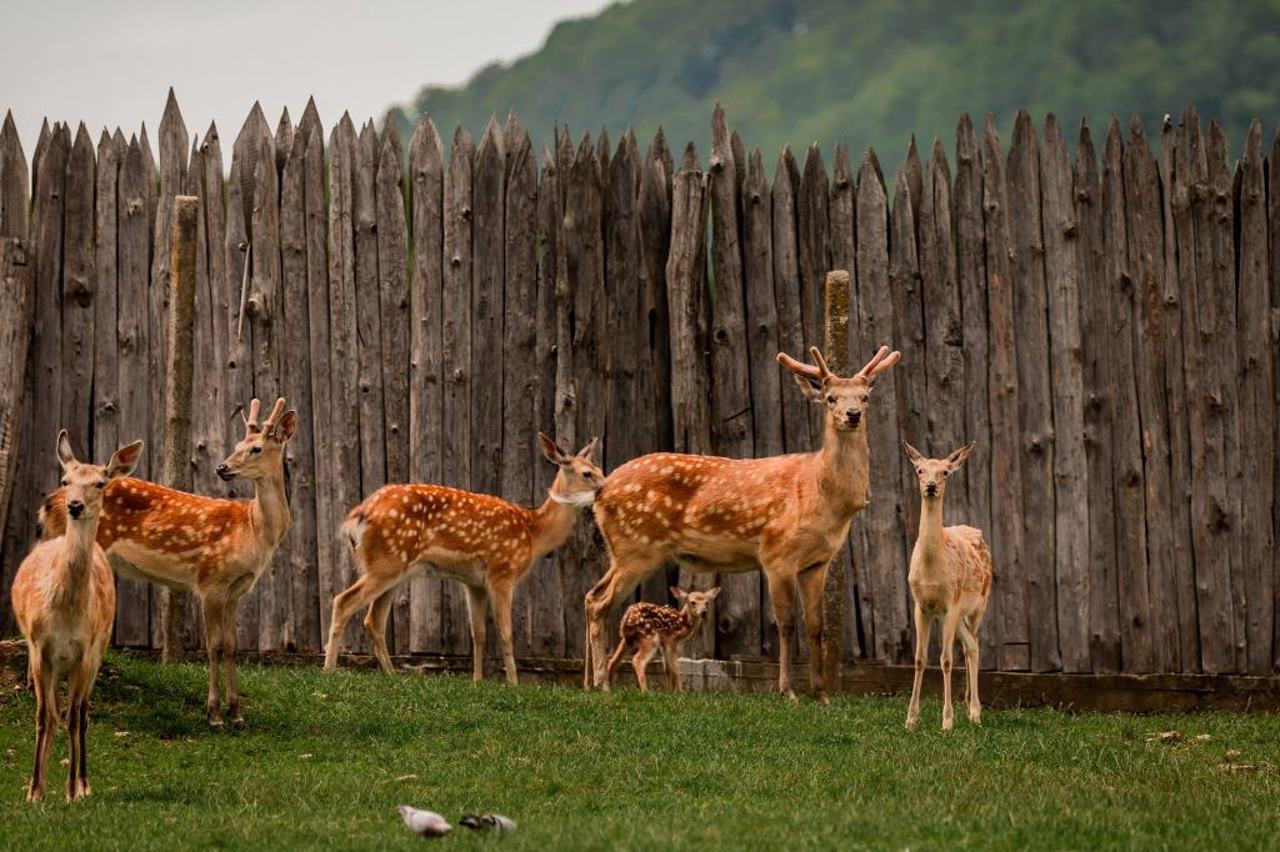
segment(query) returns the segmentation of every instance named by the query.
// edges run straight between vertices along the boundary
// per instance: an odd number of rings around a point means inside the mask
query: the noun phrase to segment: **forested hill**
[[[560,22],[540,50],[508,65],[489,65],[460,88],[425,87],[409,104],[391,111],[405,128],[429,111],[446,139],[457,122],[478,137],[490,116],[514,108],[537,142],[550,138],[555,123],[567,123],[575,134],[605,125],[614,139],[629,124],[644,138],[662,123],[674,148],[692,138],[705,158],[712,105],[719,99],[746,143],[771,153],[785,143],[798,146],[847,140],[855,152],[873,145],[889,165],[899,161],[912,131],[926,142],[937,133],[950,143],[958,114],[994,112],[1006,134],[1016,108],[1027,107],[1037,116],[1052,110],[1070,127],[1083,115],[1100,124],[1111,114],[1141,113],[1151,133],[1165,113],[1178,114],[1192,101],[1205,119],[1222,119],[1237,155],[1250,118],[1261,117],[1268,135],[1280,117],[1280,0],[1190,0],[1186,2],[1083,0],[1037,2],[924,0],[634,0],[611,6],[594,17]]]

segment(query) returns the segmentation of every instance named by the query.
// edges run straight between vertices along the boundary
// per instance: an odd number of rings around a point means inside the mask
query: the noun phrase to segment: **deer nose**
[[[78,518],[83,514],[85,507],[84,502],[77,500],[72,500],[67,503],[67,509],[72,518]]]
[[[930,495],[935,495],[937,491],[937,482],[931,481],[926,484],[926,493]]]
[[[232,478],[229,468],[224,462],[216,467],[215,472],[224,481]]]
[[[862,414],[860,410],[851,410],[846,413],[846,419],[849,425],[857,425],[860,421]]]

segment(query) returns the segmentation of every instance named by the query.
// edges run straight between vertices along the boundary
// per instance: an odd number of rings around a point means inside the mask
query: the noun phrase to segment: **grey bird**
[[[441,837],[447,834],[452,830],[452,826],[439,814],[431,811],[417,809],[408,805],[399,805],[397,809],[407,827],[416,834],[423,837]]]
[[[499,814],[467,814],[460,819],[460,825],[476,831],[486,831],[509,832],[516,830],[516,823],[509,818]]]

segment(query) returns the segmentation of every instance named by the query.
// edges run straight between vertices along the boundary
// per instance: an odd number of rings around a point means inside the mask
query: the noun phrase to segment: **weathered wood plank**
[[[94,247],[94,212],[95,150],[87,130],[81,122],[68,157],[64,206],[64,239],[60,305],[61,313],[60,420],[61,426],[70,432],[73,445],[85,453],[90,449],[92,389],[96,285]]]
[[[406,482],[409,478],[409,393],[410,371],[409,319],[410,294],[407,273],[407,228],[400,141],[394,123],[387,123],[382,136],[376,175],[376,230],[379,273],[378,280],[381,316],[381,365],[384,393],[386,476],[387,482]],[[408,584],[401,584],[392,592],[391,629],[396,653],[406,653],[411,646],[411,592]]]
[[[412,196],[413,262],[414,266],[410,305],[409,476],[413,482],[443,482],[441,447],[444,441],[442,414],[444,378],[442,373],[443,243],[444,161],[440,136],[433,122],[428,117],[418,124],[410,143],[409,164]],[[416,652],[441,652],[441,580],[434,577],[418,576],[410,583],[410,650]]]
[[[864,615],[865,653],[870,658],[888,661],[908,658],[912,651],[905,564],[908,531],[901,525],[904,514],[903,485],[898,441],[901,427],[898,406],[897,371],[889,371],[876,381],[870,416],[877,424],[868,433],[872,501],[864,513],[858,564],[866,566],[865,579],[859,583],[858,595]],[[859,303],[861,351],[853,353],[855,362],[881,344],[897,345],[894,327],[894,302],[890,281],[890,239],[887,196],[874,151],[868,151],[859,168],[856,193],[857,259],[857,290]]]
[[[354,185],[358,140],[350,114],[345,113],[329,135],[328,281],[330,386],[329,391],[329,438],[332,450],[332,478],[327,482],[330,489],[331,533],[335,535],[347,513],[360,500],[360,487],[356,472],[360,470],[360,414],[357,388],[359,384],[355,270]],[[334,565],[334,587],[339,590],[349,587],[358,575],[346,549],[337,549]],[[344,632],[343,648],[367,647],[359,625],[354,618]],[[322,607],[322,622],[327,637],[331,603],[329,598]]]
[[[118,232],[118,299],[117,332],[118,338],[119,442],[149,438],[150,398],[148,390],[148,352],[150,326],[147,316],[147,288],[150,235],[147,207],[147,185],[149,178],[140,146],[135,135],[130,141],[119,175],[117,222]],[[120,579],[118,586],[115,642],[120,645],[145,646],[150,642],[149,626],[150,614],[149,590],[141,581]],[[148,478],[155,447],[150,443],[134,474]]]
[[[0,532],[4,531],[8,510],[12,506],[23,508],[21,501],[14,500],[16,487],[20,484],[17,465],[24,420],[30,416],[24,401],[33,301],[32,272],[25,239],[3,235],[0,239],[0,295],[6,307],[0,314],[0,388]],[[9,613],[9,592],[19,560],[9,557],[0,568],[0,605]],[[3,623],[6,630],[14,629],[7,616]]]
[[[1280,317],[1276,317],[1280,309],[1280,130],[1277,130],[1267,161],[1267,189],[1269,260],[1268,271],[1272,309],[1271,341],[1273,364],[1273,447],[1280,448]],[[1280,668],[1280,618],[1275,618],[1273,625],[1273,667]],[[1280,540],[1280,498],[1273,501],[1273,541]],[[1273,463],[1273,495],[1280,495],[1280,453],[1276,453]],[[1273,576],[1280,572],[1280,554],[1273,553]],[[1280,612],[1280,577],[1277,576],[1275,609]]]
[[[1018,382],[1011,249],[1010,207],[1004,153],[992,115],[988,113],[984,127],[983,202],[987,273],[987,297],[990,360],[988,374],[991,427],[992,552],[997,567],[993,581],[999,619],[1000,652],[997,667],[1006,670],[1027,670],[1031,666],[1026,574],[1023,569],[1020,500],[1022,489],[1018,412]],[[994,500],[995,493],[1005,494],[1005,499]]]
[[[503,132],[505,154],[504,245],[503,319],[502,442],[501,494],[522,505],[533,505],[545,498],[537,489],[542,471],[533,453],[539,424],[539,396],[542,378],[537,357],[538,283],[538,203],[537,166],[530,138],[514,114],[510,114]],[[526,576],[514,602],[513,625],[517,654],[531,652],[536,645],[530,629],[537,617],[531,608],[538,602],[533,586],[542,576]]]
[[[1082,672],[1091,670],[1089,639],[1090,612],[1089,533],[1088,505],[1080,496],[1088,493],[1088,474],[1084,440],[1084,401],[1080,274],[1077,240],[1080,226],[1076,218],[1067,146],[1056,118],[1051,112],[1046,119],[1044,144],[1040,160],[1042,196],[1042,225],[1045,253],[1045,273],[1049,293],[1048,304],[1054,442],[1053,479],[1055,494],[1055,571],[1057,590],[1059,637],[1063,671]]]
[[[954,215],[957,284],[960,291],[962,325],[964,390],[963,401],[963,439],[976,443],[966,465],[967,523],[980,529],[990,538],[992,527],[991,439],[988,372],[990,368],[986,268],[983,217],[983,164],[970,116],[965,112],[958,121],[956,133],[956,172],[952,195]],[[988,668],[995,666],[998,660],[1000,611],[998,594],[989,599],[979,636],[982,666]]]
[[[847,601],[850,570],[849,561],[851,542],[847,540],[828,567],[820,600],[820,613],[823,630],[821,647],[810,647],[811,666],[818,664],[822,667],[824,689],[840,690],[841,664],[844,654]],[[822,347],[830,369],[837,375],[848,375],[852,373],[849,348],[850,302],[853,289],[852,275],[848,270],[840,269],[827,272],[824,288],[824,342]]]
[[[118,264],[117,241],[118,195],[122,152],[105,128],[98,142],[95,173],[94,240],[95,285],[92,419],[94,424],[92,454],[94,458],[107,458],[119,445],[119,340],[117,332],[118,302]]]
[[[382,352],[382,331],[380,301],[380,272],[378,253],[376,178],[379,156],[377,133],[370,119],[360,128],[353,171],[354,228],[357,335],[359,374],[360,450],[361,494],[367,497],[387,482],[386,461],[387,454]]]
[[[499,249],[504,245],[505,167],[502,135],[496,121],[492,116],[477,148],[473,172],[474,244],[471,318],[473,343],[471,353],[472,392],[470,399],[471,437],[471,485],[476,491],[495,494],[501,489],[503,346],[504,293],[503,289],[505,252]],[[496,631],[491,635],[496,642]]]
[[[815,143],[807,150],[796,193],[797,235],[797,253],[802,326],[804,331],[804,353],[810,346],[823,346],[823,289],[826,272],[830,269],[829,182],[819,146]],[[811,440],[816,447],[820,442],[822,433],[822,414],[818,406],[805,406],[808,416]],[[802,636],[798,646],[803,650],[807,640]]]
[[[1274,428],[1275,409],[1271,319],[1273,306],[1268,278],[1266,189],[1260,123],[1254,120],[1246,137],[1240,184],[1236,198],[1239,240],[1238,337],[1240,356],[1239,390],[1242,480],[1242,528],[1247,607],[1248,672],[1258,674],[1270,673],[1273,653],[1272,642],[1275,611],[1275,581],[1272,572],[1274,545],[1271,508],[1274,498],[1274,484],[1266,469],[1275,461]]]
[[[1091,672],[1116,672],[1121,668],[1117,575],[1116,503],[1113,480],[1113,428],[1117,390],[1113,357],[1108,351],[1117,345],[1111,306],[1113,281],[1107,277],[1105,252],[1107,237],[1104,229],[1102,184],[1093,141],[1087,122],[1082,121],[1074,160],[1072,182],[1078,237],[1076,244],[1081,309],[1083,434],[1087,471],[1087,504],[1089,535],[1088,559],[1089,581],[1088,622]]]
[[[778,327],[778,348],[794,357],[801,357],[807,353],[800,283],[796,197],[800,184],[799,170],[789,148],[783,147],[776,165],[772,189],[772,244],[774,281]],[[789,382],[781,380],[783,386],[782,409],[785,449],[789,452],[805,452],[813,447],[809,425],[808,406],[795,396]],[[767,655],[776,650],[776,637],[773,649],[766,648]]]
[[[544,147],[542,168],[537,193],[537,257],[536,361],[538,373],[536,425],[541,430],[554,435],[557,430],[557,377],[560,336],[560,302],[557,291],[558,243],[563,215],[561,177],[553,153]],[[530,617],[528,627],[531,652],[556,656],[563,655],[565,644],[564,597],[561,584],[560,553],[554,552],[538,562],[531,570],[526,586]],[[533,483],[538,494],[552,482],[553,471],[542,459],[540,451],[531,446]]]
[[[1047,297],[1041,217],[1040,151],[1037,136],[1029,114],[1021,110],[1016,118],[1008,159],[1008,191],[1012,241],[1011,263],[1017,355],[1022,487],[1023,561],[1028,579],[1028,603],[1032,611],[1042,613],[1056,612],[1055,553],[1055,498],[1053,479],[1055,448],[1052,417],[1052,391],[1047,320]],[[1055,619],[1043,618],[1032,636],[1031,665],[1035,671],[1060,670],[1059,630]]]
[[[0,236],[26,238],[28,234],[29,210],[29,174],[26,159],[11,111],[7,111],[3,124],[0,128]]]
[[[150,432],[159,470],[159,454],[164,442],[164,420],[159,415],[165,403],[169,296],[171,231],[175,196],[183,192],[190,148],[190,139],[172,87],[170,87],[159,127],[158,140],[159,155],[158,168],[159,176],[158,193],[152,185],[154,207],[152,227],[152,246],[150,270],[150,312],[153,340],[151,363],[153,369],[151,390],[153,417]],[[154,173],[156,164],[152,163],[148,174]],[[163,598],[163,589],[157,590]]]
[[[471,321],[472,293],[473,167],[475,148],[470,136],[459,127],[455,132],[449,166],[444,179],[444,259],[442,349],[444,384],[443,410],[442,474],[443,484],[465,488],[471,485],[471,443],[470,396],[473,388],[472,333]],[[464,592],[452,583],[444,583],[441,589],[442,645],[444,652],[459,653],[470,648]]]
[[[53,126],[48,146],[40,159],[32,215],[32,243],[35,265],[35,309],[32,341],[35,373],[35,384],[30,409],[34,429],[32,446],[42,463],[33,467],[34,477],[32,484],[37,493],[43,494],[57,485],[60,472],[47,454],[47,447],[55,440],[61,425],[63,387],[60,377],[62,329],[61,324],[64,265],[63,241],[66,223],[64,219],[67,197],[66,186],[71,149],[71,136],[67,125],[59,123]]]
[[[743,250],[739,219],[740,199],[736,163],[723,109],[718,104],[712,118],[712,150],[708,177],[711,208],[712,268],[715,284],[711,300],[711,323],[709,341],[711,353],[712,439],[716,454],[732,458],[750,458],[755,453],[743,265]],[[728,574],[720,578],[722,593],[714,607],[716,649],[720,659],[742,654],[758,655],[761,647],[760,624],[761,579],[758,572]],[[776,373],[771,362],[766,358],[757,368]]]
[[[784,450],[782,409],[783,403],[781,376],[778,370],[766,367],[779,351],[779,314],[775,296],[772,236],[772,195],[760,152],[757,148],[749,156],[742,191],[743,226],[742,235],[748,361],[755,368],[750,371],[751,415],[756,457],[763,457],[781,454]]]

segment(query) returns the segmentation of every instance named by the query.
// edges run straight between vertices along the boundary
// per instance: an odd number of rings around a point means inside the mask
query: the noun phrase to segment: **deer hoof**
[[[824,706],[829,706],[830,702],[830,699],[825,691],[820,691],[814,694],[814,698],[817,703]]]

